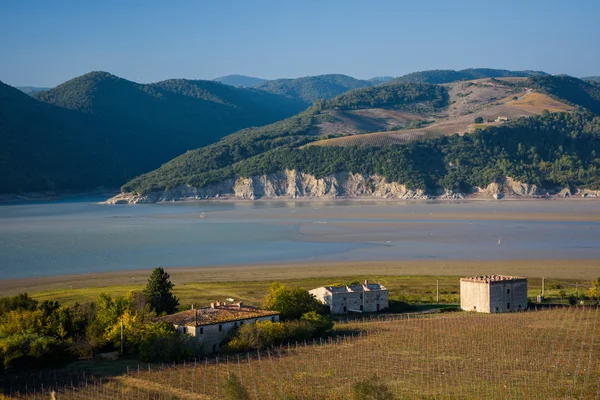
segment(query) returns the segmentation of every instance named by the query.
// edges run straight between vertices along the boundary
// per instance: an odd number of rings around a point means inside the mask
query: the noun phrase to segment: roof
[[[372,284],[371,282],[367,284],[363,284],[344,286],[324,286],[323,288],[333,294],[342,293],[362,292],[367,291],[387,291],[387,288],[380,284],[376,283]]]
[[[488,283],[494,283],[510,281],[527,281],[526,277],[511,276],[505,275],[479,275],[481,276],[476,276],[461,278],[460,280],[463,282]]]
[[[233,321],[243,320],[275,315],[279,314],[278,312],[246,306],[230,305],[222,305],[214,308],[209,307],[184,311],[158,318],[159,321],[164,321],[172,323],[176,325],[184,326],[200,326]]]

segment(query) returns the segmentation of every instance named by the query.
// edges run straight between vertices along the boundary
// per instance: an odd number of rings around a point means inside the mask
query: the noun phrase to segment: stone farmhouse
[[[372,284],[365,280],[364,284],[358,284],[346,286],[325,286],[308,291],[313,295],[321,302],[329,307],[331,314],[343,314],[351,312],[363,313],[374,312],[378,312],[389,307],[388,294],[388,290],[382,285],[376,283]]]
[[[210,307],[188,310],[165,316],[159,318],[160,321],[166,321],[172,323],[179,332],[183,332],[195,337],[205,351],[210,352],[217,352],[220,348],[220,344],[227,335],[229,331],[244,324],[251,324],[260,321],[270,321],[275,322],[279,321],[279,313],[274,311],[265,310],[253,307],[244,306],[242,302],[231,304],[222,303],[218,301],[215,303],[211,303]]]
[[[465,278],[460,278],[460,292],[461,308],[466,311],[472,311],[488,313],[519,311],[527,309],[527,287],[528,283],[527,278],[514,276],[496,275],[484,275]]]

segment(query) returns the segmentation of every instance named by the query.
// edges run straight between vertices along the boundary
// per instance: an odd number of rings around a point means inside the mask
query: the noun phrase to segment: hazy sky
[[[516,1],[454,0],[438,1],[416,0],[405,1],[297,0],[182,1],[76,0],[0,0],[0,80],[12,85],[54,86],[73,77],[95,70],[103,70],[131,80],[149,82],[171,78],[211,79],[222,75],[236,73],[266,78],[295,77],[328,73],[342,73],[361,78],[385,75],[398,76],[418,70],[481,67],[542,70],[552,73],[565,73],[576,76],[600,75],[600,0],[583,1],[523,0]]]

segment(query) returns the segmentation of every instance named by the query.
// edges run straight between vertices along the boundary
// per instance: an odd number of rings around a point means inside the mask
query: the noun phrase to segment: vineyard
[[[307,343],[296,343],[251,354],[231,355],[177,364],[140,366],[119,377],[98,379],[80,374],[66,378],[60,375],[36,376],[37,387],[32,380],[27,386],[11,387],[9,398],[29,398],[48,399],[51,390],[56,390],[56,399],[224,399],[223,384],[230,374],[237,376],[251,399],[351,399],[353,384],[362,380],[372,380],[384,386],[398,399],[600,399],[600,341],[597,335],[599,314],[597,307],[568,307],[556,309],[507,314],[444,313],[435,315],[402,315],[393,319],[343,323],[336,325],[336,336]]]

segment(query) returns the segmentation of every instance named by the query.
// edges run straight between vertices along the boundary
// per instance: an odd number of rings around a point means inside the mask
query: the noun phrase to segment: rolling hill
[[[256,86],[256,88],[267,92],[287,97],[291,99],[300,100],[304,102],[308,105],[318,99],[330,99],[349,90],[368,87],[374,85],[371,82],[357,79],[344,75],[338,74],[323,75],[305,77],[294,79],[278,79],[265,82]]]
[[[232,74],[234,75],[228,75],[215,78],[213,81],[219,82],[228,85],[236,87],[253,87],[259,84],[263,83],[267,81],[266,79],[259,78],[242,75]]]
[[[249,126],[260,126],[292,115],[306,108],[304,103],[258,90],[237,88],[211,81],[170,80],[144,85],[128,81],[104,72],[93,72],[66,82],[53,89],[35,93],[32,98],[9,86],[2,85],[3,96],[0,140],[4,142],[2,161],[10,174],[4,174],[0,187],[0,192],[76,189],[80,190],[102,186],[119,186],[132,177],[155,168],[185,151],[209,144],[230,133]],[[32,149],[39,152],[40,158],[36,158]],[[43,148],[35,150],[43,142]]]
[[[454,70],[430,70],[411,73],[395,79],[399,82],[410,82],[414,83],[419,82],[423,83],[440,84],[449,83],[464,80],[472,80],[485,78],[528,77],[540,75],[548,75],[544,72],[540,71],[514,71],[498,69],[480,68],[474,69],[466,69],[458,71]]]
[[[246,130],[231,135],[212,145],[188,152],[156,170],[135,179],[123,186],[124,195],[114,201],[133,202],[188,198],[206,198],[224,196],[251,198],[266,196],[326,195],[368,193],[373,189],[382,196],[395,194],[392,184],[433,193],[448,191],[469,192],[474,187],[483,188],[509,178],[537,186],[539,193],[559,187],[600,188],[600,161],[595,155],[600,149],[600,118],[588,111],[567,112],[583,105],[575,102],[583,97],[571,94],[569,80],[549,76],[544,82],[536,79],[480,80],[444,85],[412,84],[392,84],[350,91],[330,100],[317,102],[303,113],[268,126]],[[427,126],[420,137],[430,140],[398,140],[362,143],[361,139],[376,135],[372,129],[381,128],[387,134],[410,135],[418,124]],[[332,147],[322,146],[328,142],[356,138],[357,142]],[[557,98],[552,92],[568,94],[570,104]],[[442,133],[429,135],[426,130],[436,126]],[[477,116],[484,118],[483,126],[473,126]],[[509,121],[496,121],[498,116],[507,116]],[[450,135],[469,130],[470,134]],[[588,110],[595,110],[594,104],[588,104]],[[467,129],[459,130],[462,121]],[[384,189],[378,189],[385,182]]]

